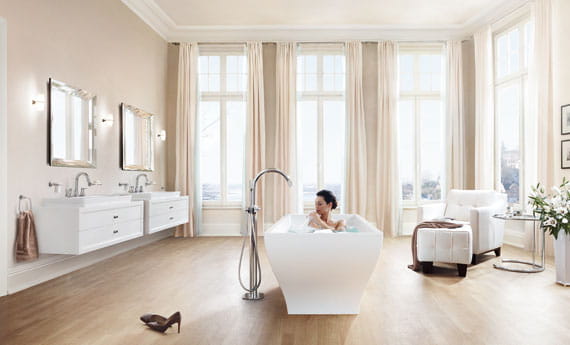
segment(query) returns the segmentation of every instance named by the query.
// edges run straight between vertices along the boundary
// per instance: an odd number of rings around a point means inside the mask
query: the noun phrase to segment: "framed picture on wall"
[[[566,105],[561,106],[561,133],[562,135],[566,134],[570,134],[570,104],[566,104]]]
[[[570,140],[563,140],[561,143],[561,168],[564,169],[570,169]]]

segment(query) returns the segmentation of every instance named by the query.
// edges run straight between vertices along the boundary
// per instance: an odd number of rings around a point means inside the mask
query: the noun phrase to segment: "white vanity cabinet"
[[[189,207],[188,196],[175,196],[177,197],[145,200],[145,233],[150,234],[176,226],[187,223],[189,219],[188,209]]]
[[[81,207],[75,206],[44,206],[37,211],[36,218],[37,235],[40,253],[63,254],[81,254],[112,245],[138,237],[143,236],[143,218],[144,206],[142,201],[129,201],[125,202],[100,204]]]

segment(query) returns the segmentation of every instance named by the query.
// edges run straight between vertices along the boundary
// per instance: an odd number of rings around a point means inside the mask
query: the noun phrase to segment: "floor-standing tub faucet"
[[[250,183],[250,205],[245,210],[248,214],[247,231],[245,235],[241,250],[238,271],[239,282],[243,289],[247,291],[242,298],[248,300],[259,300],[264,298],[264,294],[257,291],[261,283],[261,270],[257,247],[257,231],[256,214],[261,208],[255,205],[256,185],[261,176],[267,173],[277,173],[284,177],[290,187],[293,185],[292,180],[285,173],[278,169],[271,168],[260,171]],[[249,263],[249,288],[244,285],[241,278],[241,269],[244,250],[248,235],[250,239],[250,248],[249,252],[250,256]]]

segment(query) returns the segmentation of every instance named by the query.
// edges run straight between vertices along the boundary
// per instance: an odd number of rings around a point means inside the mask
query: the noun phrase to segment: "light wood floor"
[[[355,316],[289,316],[280,290],[262,249],[263,284],[260,290],[266,294],[265,300],[254,302],[242,301],[236,271],[241,240],[237,238],[210,238],[180,239],[168,238],[10,296],[0,298],[0,344],[194,344],[324,344],[570,344],[570,289],[555,284],[554,270],[550,261],[545,272],[534,274],[511,273],[493,269],[494,255],[487,255],[482,263],[468,268],[467,278],[458,278],[454,268],[442,268],[429,275],[413,272],[405,267],[409,262],[409,238],[385,239],[379,262],[363,297],[360,314]],[[168,315],[178,310],[182,313],[182,326],[180,335],[172,328],[164,335],[150,330],[138,320],[140,315],[151,312]],[[505,247],[503,257],[526,255],[515,248]]]

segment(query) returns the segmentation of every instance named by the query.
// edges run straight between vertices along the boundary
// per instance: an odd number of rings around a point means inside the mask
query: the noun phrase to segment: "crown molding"
[[[531,0],[508,0],[500,4],[474,16],[461,25],[430,26],[376,25],[337,25],[323,26],[301,25],[204,25],[190,26],[178,25],[158,6],[154,0],[123,0],[121,1],[143,20],[149,26],[168,42],[242,42],[251,40],[260,41],[293,41],[304,42],[317,41],[321,42],[355,40],[371,41],[382,40],[415,41],[436,41],[454,39],[469,39],[474,32],[484,25],[493,23],[529,2]]]

